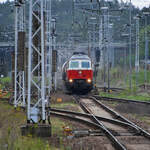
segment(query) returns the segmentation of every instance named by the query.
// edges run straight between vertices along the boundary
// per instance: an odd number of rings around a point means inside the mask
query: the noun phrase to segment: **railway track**
[[[83,97],[75,96],[75,100],[81,107],[86,113],[90,114],[91,118],[90,119],[99,126],[99,129],[104,132],[107,137],[111,140],[112,144],[115,148],[115,149],[120,150],[134,149],[132,145],[133,144],[128,144],[123,140],[114,134],[112,133],[118,133],[119,136],[119,132],[128,132],[128,135],[131,134],[130,136],[131,136],[137,140],[143,139],[145,141],[146,139],[148,143],[150,139],[150,135],[149,133],[122,116],[105,105],[97,100],[95,97]],[[109,122],[105,122],[105,121],[101,119],[100,121],[99,117],[105,116],[108,120],[108,117],[110,120],[114,119],[119,121],[123,124],[126,123],[130,126],[126,127],[121,125],[122,124],[117,123],[118,124],[113,124]],[[138,145],[137,143],[136,147],[142,145]],[[148,145],[149,147],[150,149],[150,145]]]
[[[124,91],[126,89],[122,88],[118,88],[113,87],[109,88],[109,89],[110,90],[115,91]],[[98,89],[102,89],[101,90],[105,88],[107,90],[108,90],[108,88],[106,87],[97,86]]]
[[[93,116],[91,114],[85,113],[81,113],[72,111],[62,110],[64,109],[51,108],[50,111],[51,115],[52,115],[65,118],[65,119],[69,119],[80,122],[81,124],[81,122],[89,126],[98,128],[100,127],[96,124],[90,121],[87,121],[87,119],[91,119]],[[96,116],[99,121],[103,121],[109,123],[111,123],[115,125],[119,125],[127,128],[133,129],[135,134],[138,134],[138,129],[133,126],[129,124],[118,120],[105,118],[104,117]],[[111,131],[113,132],[113,135],[122,136],[131,135],[129,134],[124,133],[126,132],[121,132],[119,133]],[[86,120],[84,119],[87,118]]]
[[[134,103],[141,104],[150,105],[150,102],[144,101],[132,100],[126,99],[116,98],[108,97],[104,97],[96,95],[92,96],[99,100],[111,101],[115,101],[125,103]]]
[[[141,139],[145,141],[149,142],[150,138],[150,134],[146,131],[141,128],[122,116],[105,105],[94,96],[95,97],[89,96],[91,97],[80,96],[76,96],[74,97],[76,101],[81,107],[84,111],[85,113],[74,112],[61,109],[46,107],[46,109],[49,109],[51,115],[57,116],[58,117],[62,117],[66,119],[73,120],[79,122],[95,129],[96,131],[97,132],[89,130],[87,133],[87,135],[107,136],[110,140],[115,149],[120,150],[131,150],[135,149],[131,146],[133,144],[127,144],[124,139],[124,137],[134,139],[134,137],[137,141]],[[94,109],[98,112],[99,113],[95,113]],[[9,99],[3,99],[4,101],[6,100],[7,101]],[[137,142],[136,148],[139,144]],[[127,100],[122,100],[125,101]],[[137,101],[132,101],[135,102]],[[150,144],[149,147],[150,149]]]

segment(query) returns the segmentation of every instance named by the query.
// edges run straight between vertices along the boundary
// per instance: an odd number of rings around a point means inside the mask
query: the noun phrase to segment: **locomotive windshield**
[[[70,64],[70,68],[79,68],[79,61],[71,61]]]
[[[90,63],[87,61],[82,61],[81,63],[81,67],[84,68],[90,68]]]
[[[69,67],[71,69],[90,69],[91,68],[91,64],[90,61],[86,60],[72,60],[71,62],[70,60]]]

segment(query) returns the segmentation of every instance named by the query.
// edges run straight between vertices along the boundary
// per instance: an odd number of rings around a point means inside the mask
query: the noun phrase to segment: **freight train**
[[[90,92],[93,88],[93,66],[92,61],[90,57],[84,53],[80,52],[75,52],[69,60],[65,62],[62,68],[62,78],[64,82],[64,84],[67,90],[73,92]]]

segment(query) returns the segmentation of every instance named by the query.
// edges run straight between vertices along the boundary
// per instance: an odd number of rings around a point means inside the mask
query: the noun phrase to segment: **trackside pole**
[[[14,71],[15,69],[14,76],[14,107],[17,108],[19,106],[25,107],[25,83],[24,72],[24,68],[23,63],[20,63],[20,57],[23,56],[24,50],[24,42],[23,38],[25,37],[25,21],[24,23],[25,15],[24,17],[25,10],[24,3],[19,3],[21,2],[17,0],[14,2],[15,6],[15,66]]]
[[[23,135],[32,134],[36,136],[47,137],[51,136],[51,126],[50,121],[48,124],[48,117],[49,113],[46,110],[46,101],[47,93],[49,92],[46,92],[47,88],[46,83],[46,70],[47,65],[45,60],[47,59],[46,55],[47,51],[45,42],[48,37],[44,36],[47,30],[46,28],[48,27],[45,23],[45,18],[46,14],[45,13],[47,12],[45,7],[46,5],[50,0],[30,0],[29,5],[29,39],[28,66],[28,89],[27,110],[27,123],[26,125],[22,127],[22,133]],[[34,24],[37,23],[38,27]],[[34,62],[35,59],[39,59],[35,61]],[[37,55],[33,55],[33,54],[33,53]]]

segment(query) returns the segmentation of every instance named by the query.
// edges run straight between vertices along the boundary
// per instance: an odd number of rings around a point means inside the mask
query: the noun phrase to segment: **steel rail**
[[[81,98],[77,97],[74,96],[76,102],[82,107],[84,111],[92,115],[93,117],[93,119],[92,120],[98,124],[99,124],[100,128],[111,141],[114,147],[118,150],[127,150],[118,140],[108,129],[104,126],[102,122],[100,122],[94,114],[86,107],[84,107],[86,106],[82,104],[84,103],[79,102],[79,99]]]
[[[92,127],[100,129],[99,128],[101,129],[101,127],[97,124],[96,123],[85,120],[82,119],[68,114],[66,115],[61,113],[50,111],[50,114],[55,116],[62,117],[65,119],[69,119],[68,118],[74,121],[79,121],[77,122],[84,123],[84,124],[89,126]]]
[[[131,100],[127,99],[116,98],[108,97],[103,97],[96,95],[92,96],[99,100],[113,101],[116,101],[128,103],[136,103],[145,104],[148,105],[146,104],[150,105],[150,102],[144,101]]]
[[[68,120],[68,119],[79,122],[80,123],[82,123],[89,126],[90,127],[96,128],[99,129],[99,125],[95,123],[85,120],[81,119],[82,118],[75,117],[69,114],[64,114],[66,113],[62,114],[62,112],[56,111],[50,111],[51,115],[54,116],[63,118]],[[89,130],[89,136],[92,132],[92,135],[97,136],[103,136],[106,135],[102,132],[98,130],[99,131],[93,131]],[[111,131],[114,136],[130,136],[132,135],[125,133],[127,132],[123,132],[119,133]],[[96,133],[100,133],[98,134],[93,134],[94,132]]]
[[[115,91],[124,91],[125,89],[124,88],[120,88],[110,87],[110,90]],[[97,86],[98,89],[104,89],[104,87]],[[107,86],[106,89],[108,90]]]
[[[95,115],[99,121],[101,121],[108,122],[113,124],[118,125],[125,127],[130,128],[134,130],[135,130],[136,134],[135,132],[136,136],[139,132],[139,130],[134,126],[128,123],[113,119],[110,119],[98,116]],[[54,112],[58,112],[72,115],[76,115],[82,117],[90,118],[93,116],[91,114],[85,113],[76,112],[72,111],[64,110],[65,109],[50,108],[50,111]]]
[[[103,104],[94,97],[91,97],[90,95],[91,100],[92,99],[98,104],[102,107],[107,111],[109,112],[116,117],[118,118],[116,119],[121,119],[121,120],[126,122],[134,126],[139,129],[140,133],[139,133],[142,137],[142,135],[147,138],[150,139],[150,133],[149,133],[140,127],[129,120],[118,113],[111,109],[105,105]]]

